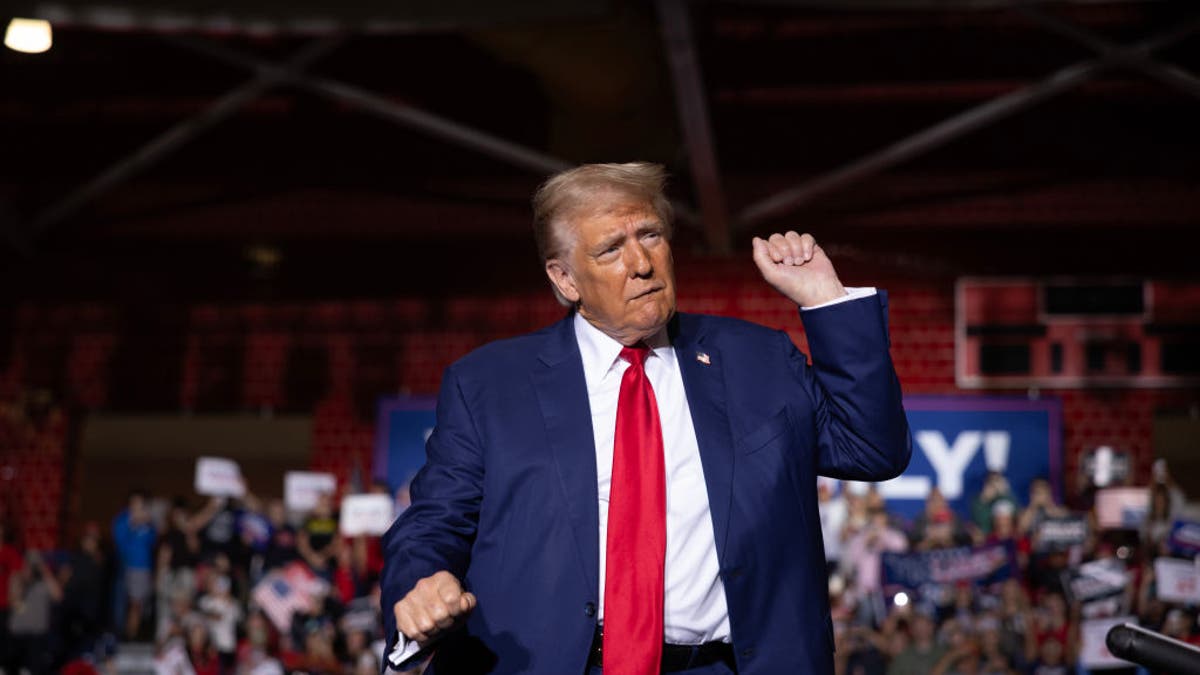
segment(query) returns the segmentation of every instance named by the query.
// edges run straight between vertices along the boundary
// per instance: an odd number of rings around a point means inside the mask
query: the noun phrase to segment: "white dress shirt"
[[[728,613],[719,568],[713,526],[699,449],[678,363],[664,329],[645,342],[652,348],[643,365],[653,389],[662,429],[666,483],[666,545],[664,579],[664,641],[677,644],[698,644],[715,640],[730,641]],[[607,527],[617,407],[622,376],[629,364],[618,356],[624,346],[576,314],[574,325],[582,359],[594,432],[598,486],[599,526],[599,618],[604,616]]]
[[[664,329],[646,342],[653,350],[643,364],[655,394],[663,435],[666,484],[666,547],[664,585],[664,640],[677,645],[731,640],[728,611],[719,569],[714,532],[698,445],[677,359]],[[618,357],[623,346],[576,314],[574,328],[582,359],[594,434],[598,484],[599,530],[599,619],[603,617],[607,524],[617,405],[622,374],[629,364]],[[418,645],[397,632],[396,646],[387,658],[395,667],[418,653]],[[876,294],[872,288],[847,288],[847,295],[820,305],[800,308],[806,311]]]

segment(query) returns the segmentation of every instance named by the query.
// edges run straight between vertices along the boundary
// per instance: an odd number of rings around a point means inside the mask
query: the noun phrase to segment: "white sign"
[[[315,507],[321,494],[332,496],[336,491],[336,478],[333,474],[314,472],[289,471],[285,473],[284,482],[285,504],[288,509],[294,511],[309,511]]]
[[[1097,490],[1095,500],[1095,506],[1099,527],[1104,528],[1139,529],[1149,510],[1149,489],[1144,487],[1116,487]]]
[[[1167,602],[1176,602],[1186,604],[1200,604],[1200,572],[1193,561],[1188,560],[1159,557],[1154,562],[1154,566],[1158,598]]]
[[[1116,657],[1107,648],[1105,640],[1108,632],[1114,626],[1126,623],[1137,623],[1137,617],[1133,616],[1084,620],[1081,624],[1080,631],[1080,644],[1079,665],[1087,669],[1101,669],[1126,668],[1134,664]]]
[[[381,535],[390,527],[394,519],[394,508],[393,501],[389,496],[380,494],[349,495],[343,499],[339,516],[340,528],[341,533],[346,536],[369,535]]]
[[[201,457],[197,459],[194,484],[196,492],[203,495],[221,497],[243,497],[245,493],[245,484],[241,474],[239,465],[234,461],[229,459],[212,457]]]

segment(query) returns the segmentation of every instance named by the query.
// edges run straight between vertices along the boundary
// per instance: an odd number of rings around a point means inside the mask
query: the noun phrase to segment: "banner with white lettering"
[[[1071,546],[1081,545],[1086,541],[1088,534],[1088,525],[1086,516],[1080,515],[1072,515],[1056,518],[1047,518],[1041,521],[1034,532],[1033,541],[1033,547],[1035,551],[1043,553],[1068,550]]]
[[[287,471],[284,477],[284,486],[285,506],[292,511],[309,511],[315,507],[321,494],[332,496],[336,491],[337,485],[335,475],[328,473],[296,471]]]
[[[1123,593],[1131,582],[1130,572],[1121,560],[1110,558],[1087,562],[1063,571],[1064,585],[1071,599],[1080,602],[1090,601]]]
[[[912,553],[894,553],[886,552],[882,554],[883,582],[885,586],[919,589],[930,584],[953,584],[963,581],[986,585],[1010,579],[1018,570],[1014,546],[1011,541],[972,547],[968,546]]]
[[[220,497],[235,497],[240,498],[245,495],[245,484],[238,463],[231,459],[212,457],[199,457],[196,463],[194,481],[194,487],[197,493],[202,495]]]
[[[1048,479],[1056,495],[1061,499],[1062,419],[1061,402],[1053,397],[1034,401],[1025,398],[956,396],[908,396],[904,402],[913,438],[913,452],[910,465],[900,477],[878,484],[878,488],[887,501],[889,510],[912,519],[919,513],[931,488],[937,486],[955,510],[964,517],[969,517],[972,496],[979,494],[989,470],[999,471],[1006,477],[1015,496],[1023,503],[1027,498],[1029,484],[1036,478]]]
[[[380,494],[364,494],[360,495],[350,495],[343,498],[339,515],[339,525],[341,533],[346,536],[369,535],[381,535],[390,527],[394,518],[394,502],[389,496]]]
[[[1175,520],[1167,540],[1168,547],[1172,555],[1189,558],[1194,558],[1200,554],[1200,523],[1183,520]]]
[[[1098,526],[1107,529],[1139,529],[1148,513],[1150,492],[1147,487],[1114,487],[1097,490],[1095,497],[1095,509]]]
[[[1200,572],[1193,561],[1172,558],[1160,557],[1154,560],[1155,579],[1158,598],[1163,601],[1187,604],[1200,604]]]
[[[1134,665],[1111,654],[1107,647],[1105,639],[1109,630],[1114,626],[1126,623],[1137,623],[1137,617],[1133,616],[1099,618],[1082,621],[1080,625],[1080,642],[1079,665],[1084,668],[1096,670],[1103,669],[1126,668]]]

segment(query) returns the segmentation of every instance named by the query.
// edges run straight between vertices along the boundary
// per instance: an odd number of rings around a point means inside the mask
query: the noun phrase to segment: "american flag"
[[[328,591],[328,583],[317,577],[303,563],[293,562],[281,570],[269,572],[256,586],[253,593],[254,602],[267,616],[279,630],[285,632],[290,629],[293,614],[299,611],[309,611],[313,604],[313,599]]]

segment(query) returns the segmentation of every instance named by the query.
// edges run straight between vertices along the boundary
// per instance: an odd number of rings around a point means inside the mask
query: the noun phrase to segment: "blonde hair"
[[[651,207],[665,228],[665,236],[670,237],[674,210],[664,193],[667,176],[663,165],[645,162],[586,164],[553,175],[540,186],[533,196],[533,224],[535,243],[542,262],[563,256],[567,251],[566,229],[577,217],[603,208],[603,204],[614,202],[613,198],[644,203]],[[561,304],[568,306],[572,304],[551,284],[554,294]]]

